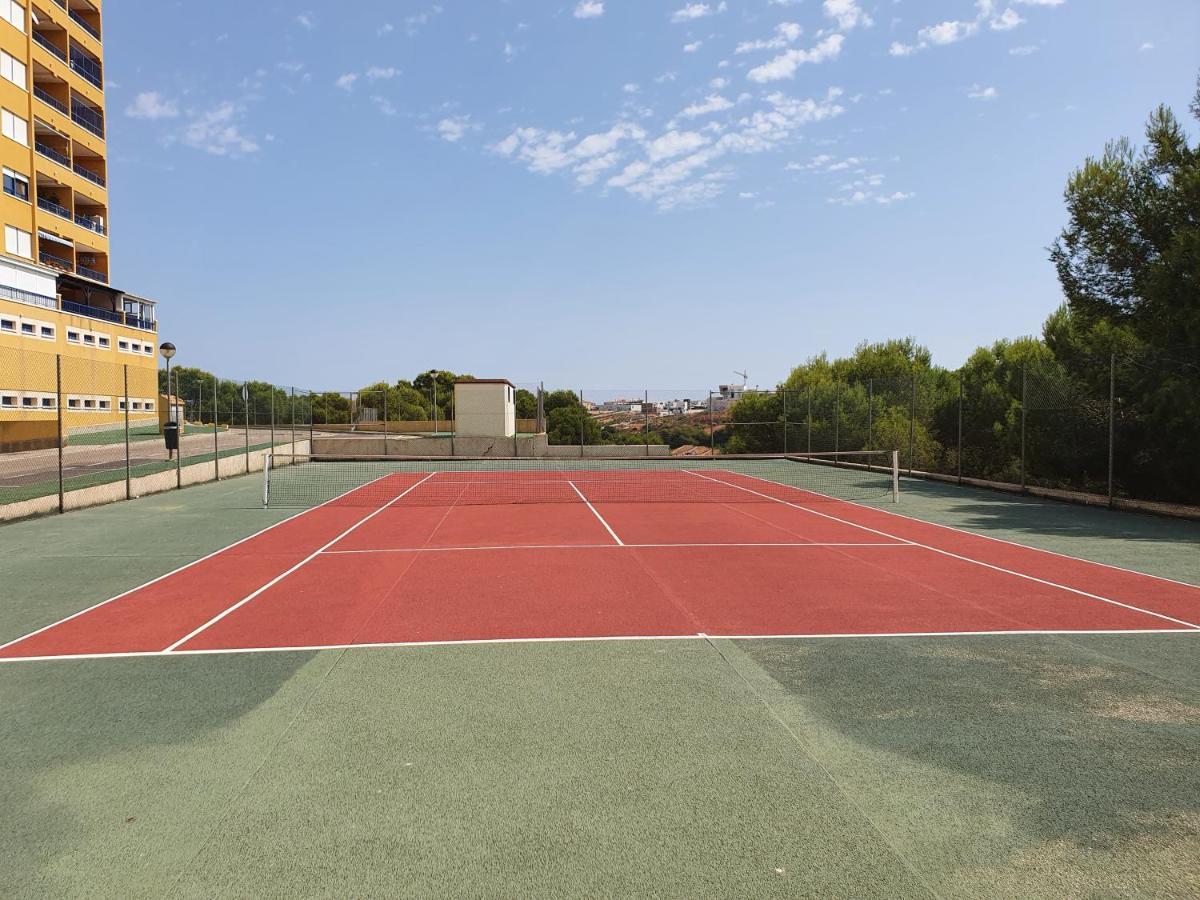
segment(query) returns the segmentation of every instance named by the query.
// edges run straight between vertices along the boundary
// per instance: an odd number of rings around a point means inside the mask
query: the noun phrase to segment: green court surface
[[[0,663],[0,856],[5,897],[300,896],[1036,897],[1197,896],[1200,890],[1200,639],[1196,633],[527,643]],[[259,509],[260,480],[243,478],[0,528],[0,644],[185,564],[296,512]],[[1200,525],[906,481],[899,512],[1081,557],[1200,584]]]

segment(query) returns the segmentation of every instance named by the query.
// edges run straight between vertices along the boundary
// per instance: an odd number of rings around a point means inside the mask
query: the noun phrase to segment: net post
[[[267,508],[269,504],[270,473],[274,455],[272,447],[272,451],[268,451],[264,458],[263,479],[263,507]]]
[[[891,468],[892,482],[892,495],[893,503],[899,503],[899,450],[895,448],[892,452]]]
[[[250,474],[250,436],[249,399],[250,395],[249,382],[244,382],[243,387],[244,421],[245,427],[244,439],[245,469],[246,474]]]
[[[785,455],[788,453],[788,424],[789,426],[788,396],[789,390],[785,387],[782,392],[783,418],[783,451]]]
[[[1115,353],[1110,353],[1109,382],[1108,422],[1107,473],[1107,500],[1108,508],[1112,509],[1114,504],[1114,468],[1115,434]]]
[[[64,460],[63,438],[64,434],[63,404],[61,354],[56,354],[56,388],[57,436],[57,468],[58,490],[58,510],[61,515],[65,511],[65,495],[63,478]]]
[[[132,499],[131,482],[130,435],[130,411],[128,365],[122,365],[123,373],[124,412],[125,474],[126,500]]]

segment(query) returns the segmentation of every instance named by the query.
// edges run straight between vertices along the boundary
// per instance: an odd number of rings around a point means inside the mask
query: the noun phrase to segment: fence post
[[[582,459],[585,455],[584,445],[585,447],[585,425],[583,401],[584,397],[582,388],[579,393],[581,415],[580,420],[580,456]]]
[[[1020,487],[1023,493],[1026,489],[1026,422],[1027,400],[1027,365],[1023,361],[1021,372],[1021,407],[1020,430]]]
[[[270,389],[270,443],[273,450],[275,443],[275,387],[273,384]]]
[[[290,389],[290,407],[291,411],[290,415],[291,425],[291,453],[295,454],[296,432],[296,427],[295,416],[296,412],[295,405],[295,389],[293,385]]]
[[[783,416],[783,451],[785,455],[788,453],[788,426],[789,422],[788,415],[788,389],[784,388],[782,392]]]
[[[175,453],[176,469],[176,489],[182,489],[182,458],[184,439],[186,432],[186,415],[179,414],[178,402],[179,386],[179,376],[177,371],[175,381],[175,395],[171,391],[170,379],[168,379],[168,403],[169,409],[173,396],[176,400],[174,421],[179,425],[178,436],[179,446]]]
[[[130,434],[130,406],[128,380],[128,364],[122,366],[123,371],[124,417],[125,467],[126,499],[132,499],[131,486]]]
[[[64,450],[63,446],[64,438],[64,424],[63,407],[61,354],[56,354],[56,391],[57,427],[58,437],[57,441],[58,459],[57,466],[58,488],[58,503],[60,515],[65,511],[65,502],[63,476]]]
[[[958,374],[959,385],[958,408],[957,437],[957,480],[959,485],[962,485],[963,473],[963,416],[965,381],[961,369]]]
[[[868,431],[866,448],[869,452],[873,447],[873,378],[868,381]],[[869,457],[868,458],[868,467],[870,466]]]
[[[806,416],[807,422],[807,453],[812,454],[812,396],[814,387],[811,383],[806,391],[807,407],[807,412]]]
[[[835,387],[834,442],[834,453],[839,452],[840,448],[840,408],[841,382],[836,382]],[[837,461],[835,457],[835,465]]]
[[[908,473],[911,478],[914,468],[915,444],[915,428],[917,409],[917,376],[915,370],[911,377],[911,396],[909,441],[908,464]]]
[[[384,456],[389,455],[388,446],[388,416],[387,393],[387,387],[385,382],[385,387],[383,393],[382,410],[383,408],[383,444]]]
[[[708,452],[709,456],[716,456],[716,426],[713,419],[713,391],[708,391]]]
[[[309,389],[308,393],[309,399],[309,440],[310,446],[309,451],[310,455],[313,451],[314,428],[315,418],[315,397],[313,392]]]
[[[1115,353],[1110,353],[1108,429],[1108,475],[1107,484],[1108,506],[1111,510],[1114,503],[1114,461],[1115,439]]]
[[[645,455],[650,456],[649,445],[649,423],[648,400],[648,390],[644,390],[643,416],[644,422],[644,439]]]
[[[249,431],[250,427],[249,404],[250,391],[248,382],[243,382],[242,393],[244,412],[244,425],[245,471],[248,475],[250,471],[250,436]]]
[[[214,481],[220,481],[219,464],[219,378],[214,376],[213,402],[214,468]]]

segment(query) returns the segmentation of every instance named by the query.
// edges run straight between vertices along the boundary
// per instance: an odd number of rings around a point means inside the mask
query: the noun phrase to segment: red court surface
[[[556,502],[509,503],[525,476],[492,472],[391,475],[369,485],[377,506],[352,502],[355,493],[311,509],[167,575],[2,646],[0,660],[237,652],[471,642],[551,640],[1200,631],[1200,588],[914,520],[883,509],[827,498],[734,472],[708,470],[697,490],[719,490],[706,502],[630,502],[627,475],[617,472],[555,473],[565,492]],[[411,504],[412,491],[444,478],[445,502]],[[664,473],[683,491],[688,473]]]

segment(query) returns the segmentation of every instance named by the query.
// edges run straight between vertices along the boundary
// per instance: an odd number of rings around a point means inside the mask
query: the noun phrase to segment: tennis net
[[[860,451],[795,455],[695,457],[594,458],[342,457],[302,454],[271,454],[264,469],[264,506],[307,508],[325,503],[349,506],[438,506],[536,503],[753,502],[898,499],[897,455],[891,451]]]

